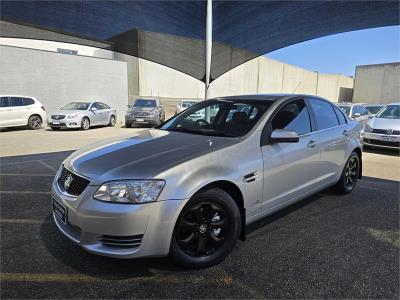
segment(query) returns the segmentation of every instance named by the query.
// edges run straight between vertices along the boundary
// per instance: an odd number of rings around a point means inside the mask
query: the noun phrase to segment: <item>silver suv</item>
[[[350,193],[355,187],[362,170],[362,158],[359,123],[347,119],[340,109],[324,99],[303,95],[256,95],[219,98],[201,102],[167,121],[158,129],[145,130],[129,138],[116,138],[91,145],[77,151],[64,161],[57,174],[52,187],[54,221],[62,233],[89,252],[116,258],[128,258],[171,255],[178,262],[189,267],[205,267],[221,262],[232,249],[239,238],[244,239],[246,225],[333,185],[339,193]],[[201,119],[193,116],[203,115]]]
[[[136,99],[132,106],[128,105],[128,109],[125,115],[125,123],[126,127],[131,127],[135,125],[147,125],[156,126],[160,124],[165,121],[165,112],[163,107],[159,99]]]

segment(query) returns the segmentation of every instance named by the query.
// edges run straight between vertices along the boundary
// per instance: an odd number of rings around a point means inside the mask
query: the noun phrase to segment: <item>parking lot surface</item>
[[[234,250],[222,264],[203,270],[186,270],[177,266],[168,258],[156,258],[129,260],[119,260],[101,257],[87,253],[71,242],[58,231],[51,217],[50,187],[55,173],[60,164],[71,152],[61,147],[56,151],[49,145],[49,151],[39,150],[48,153],[2,157],[0,161],[1,255],[1,298],[266,298],[370,298],[399,299],[399,263],[400,248],[399,225],[399,158],[395,153],[376,151],[364,152],[364,167],[366,174],[351,195],[339,196],[327,190],[249,226],[246,242],[238,242]],[[117,130],[119,134],[137,129],[113,128],[104,128],[91,131],[93,137],[104,138],[108,129]],[[54,132],[54,134],[69,134],[69,139],[85,138],[86,132]],[[62,141],[56,140],[55,144],[62,145]]]

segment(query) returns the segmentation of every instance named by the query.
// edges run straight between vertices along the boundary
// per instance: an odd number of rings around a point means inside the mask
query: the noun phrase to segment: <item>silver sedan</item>
[[[53,182],[52,191],[54,221],[62,233],[89,252],[116,258],[130,258],[171,255],[179,264],[195,268],[211,266],[222,261],[230,252],[238,239],[244,239],[246,225],[333,185],[339,193],[350,193],[355,187],[362,170],[362,147],[360,139],[360,123],[348,119],[341,110],[326,100],[317,97],[304,95],[256,95],[220,98],[204,101],[191,107],[166,122],[158,129],[149,129],[124,138],[119,137],[85,147],[75,152],[63,162]],[[191,117],[199,114],[204,115],[202,119]]]
[[[115,126],[117,114],[115,109],[111,109],[107,104],[100,102],[72,102],[62,107],[60,111],[52,113],[48,118],[47,122],[49,127],[55,130],[63,128],[80,128],[84,130],[88,130],[92,126],[106,125]]]

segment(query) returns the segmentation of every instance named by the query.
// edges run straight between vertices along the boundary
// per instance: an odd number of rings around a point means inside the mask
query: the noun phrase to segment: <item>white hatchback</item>
[[[38,129],[42,127],[42,123],[46,121],[46,113],[45,108],[38,100],[33,97],[26,96],[12,95],[0,95],[0,128],[11,127],[23,126],[27,126],[31,129]]]

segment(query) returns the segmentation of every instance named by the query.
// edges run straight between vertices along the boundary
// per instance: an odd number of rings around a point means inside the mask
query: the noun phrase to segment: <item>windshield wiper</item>
[[[212,130],[196,130],[184,128],[171,128],[165,130],[171,131],[189,133],[201,135],[211,136],[230,137],[237,137],[236,135],[232,135],[224,132],[222,131]]]

